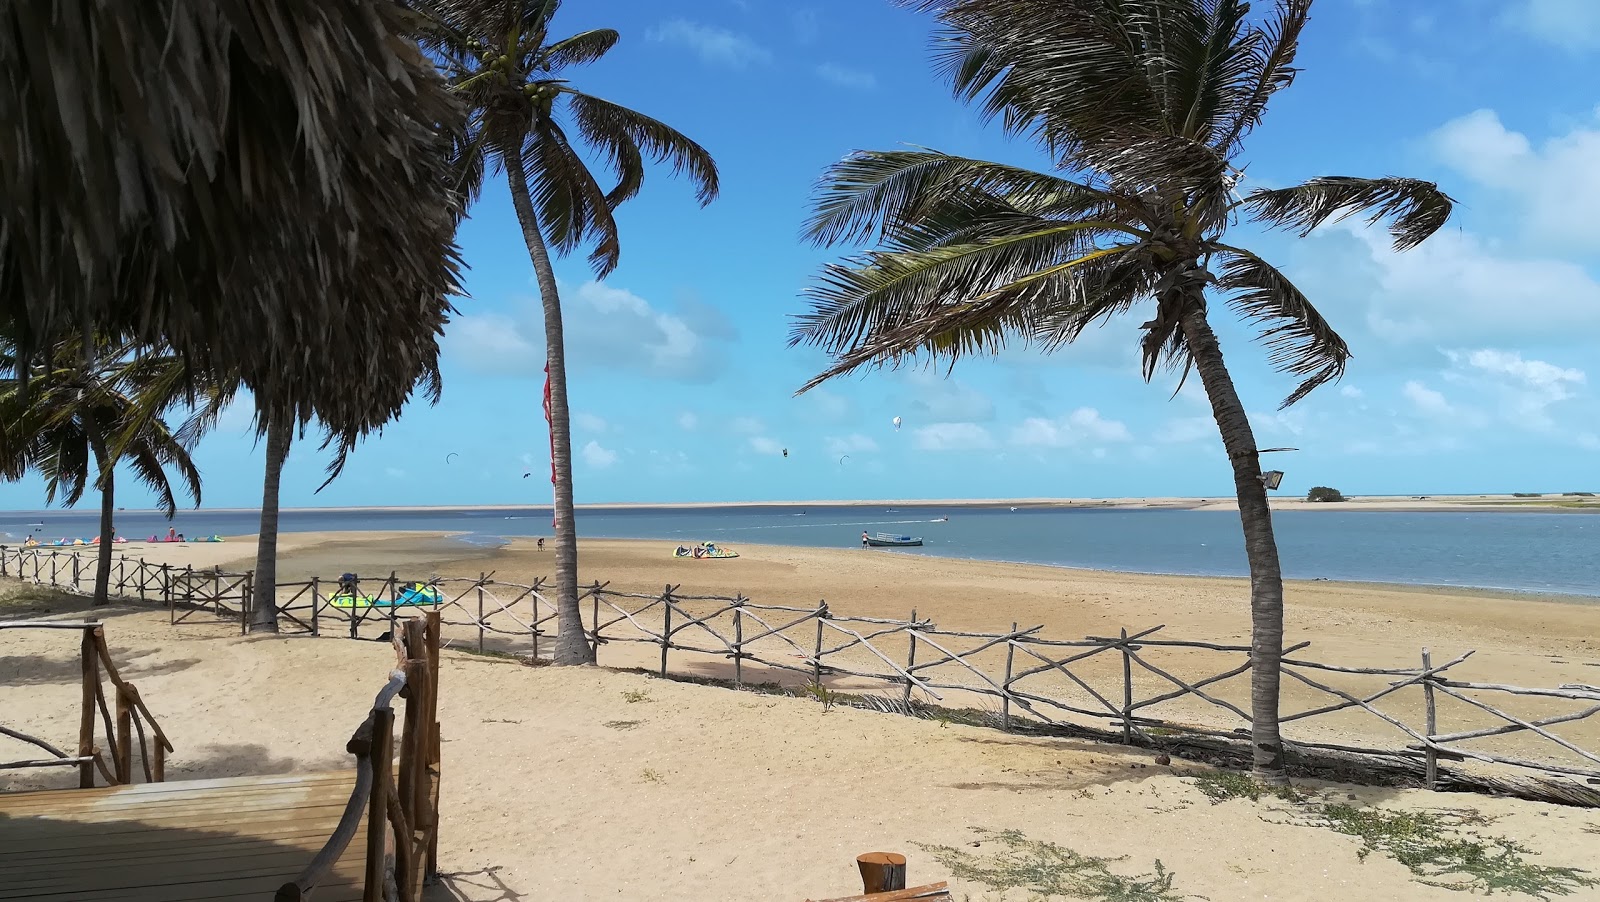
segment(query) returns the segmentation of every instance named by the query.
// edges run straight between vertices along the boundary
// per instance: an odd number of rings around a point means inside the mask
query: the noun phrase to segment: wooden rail
[[[52,757],[0,762],[0,770],[60,766],[78,768],[80,789],[95,787],[97,771],[109,786],[134,783],[133,754],[137,746],[145,782],[164,781],[166,755],[174,749],[134,685],[121,678],[107,646],[102,625],[93,621],[0,621],[0,630],[71,630],[80,632],[80,662],[82,677],[82,701],[77,749],[73,755],[42,739],[0,724],[0,734],[47,752]],[[105,683],[109,682],[114,695],[114,721],[107,699]],[[103,726],[104,745],[99,743]]]
[[[363,902],[421,902],[423,886],[436,877],[437,814],[440,767],[440,750],[437,712],[440,622],[439,612],[428,612],[424,618],[406,618],[399,633],[391,635],[398,659],[365,720],[359,725],[345,749],[356,758],[357,780],[338,824],[327,842],[297,878],[279,887],[274,902],[296,902],[311,899],[318,884],[327,878],[367,819]],[[398,737],[398,770],[395,766],[395,715],[392,704],[396,696],[405,698],[403,728]]]

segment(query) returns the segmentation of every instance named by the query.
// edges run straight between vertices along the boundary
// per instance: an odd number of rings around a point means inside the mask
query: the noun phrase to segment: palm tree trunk
[[[550,398],[550,423],[555,489],[555,577],[558,631],[554,657],[555,664],[573,665],[594,663],[595,656],[583,629],[577,591],[578,548],[575,530],[570,425],[564,350],[564,337],[561,306],[550,258],[540,230],[526,181],[520,148],[507,153],[505,166],[513,202],[534,269],[543,304]]]
[[[1286,781],[1283,749],[1279,729],[1280,664],[1283,639],[1283,591],[1281,571],[1269,504],[1251,425],[1225,364],[1217,337],[1207,322],[1203,299],[1189,304],[1181,324],[1195,364],[1209,399],[1232,467],[1251,578],[1251,672],[1253,769],[1257,778],[1278,784]]]
[[[278,632],[276,584],[276,566],[279,514],[279,498],[281,474],[292,440],[293,424],[289,417],[269,414],[267,431],[265,476],[252,599],[251,631]]]
[[[93,606],[109,605],[109,579],[111,571],[113,549],[115,501],[114,494],[114,470],[106,466],[106,451],[101,442],[94,440],[91,445],[96,466],[101,469],[101,477],[98,483],[102,501],[101,508],[94,594]]]

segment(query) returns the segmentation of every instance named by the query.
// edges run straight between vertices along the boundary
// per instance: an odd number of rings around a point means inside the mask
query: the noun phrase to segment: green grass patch
[[[999,846],[998,850],[983,855],[946,846],[911,843],[933,855],[954,877],[1001,891],[1021,889],[1045,898],[1058,897],[1116,902],[1182,902],[1186,897],[1173,890],[1174,875],[1157,859],[1152,872],[1128,877],[1111,871],[1109,865],[1126,859],[1087,856],[1053,843],[1031,840],[1018,830],[994,831],[973,827],[982,842]]]
[[[1194,784],[1215,804],[1234,799],[1247,799],[1253,802],[1258,801],[1264,796],[1273,797],[1292,802],[1300,802],[1306,798],[1292,785],[1276,785],[1264,783],[1246,774],[1233,771],[1217,770],[1194,776]]]
[[[1374,851],[1383,852],[1407,867],[1421,883],[1459,891],[1520,893],[1540,899],[1568,895],[1576,889],[1600,885],[1582,869],[1534,864],[1526,858],[1537,853],[1504,837],[1482,836],[1466,828],[1486,823],[1482,817],[1471,812],[1433,811],[1410,812],[1392,811],[1339,804],[1318,805],[1312,821],[1362,840],[1361,859]]]
[[[650,768],[646,768],[641,773],[641,779],[646,782],[662,784],[666,782],[665,776],[658,771]]]
[[[638,726],[644,722],[640,720],[611,720],[603,723],[605,727],[621,731],[630,730]]]
[[[621,695],[625,702],[632,704],[649,701],[650,697],[648,690],[623,690]]]
[[[1447,889],[1492,895],[1498,892],[1523,894],[1542,900],[1568,895],[1580,888],[1600,886],[1600,881],[1578,868],[1541,865],[1527,860],[1538,853],[1507,838],[1480,834],[1472,829],[1490,823],[1481,814],[1466,810],[1395,811],[1342,803],[1323,802],[1292,787],[1263,784],[1242,773],[1218,771],[1195,776],[1194,785],[1216,804],[1229,799],[1259,800],[1268,795],[1292,803],[1297,811],[1299,825],[1324,828],[1361,839],[1360,860],[1377,851],[1405,865],[1420,883]]]

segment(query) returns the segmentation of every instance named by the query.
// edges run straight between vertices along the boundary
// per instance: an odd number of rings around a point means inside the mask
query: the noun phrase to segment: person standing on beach
[[[863,531],[861,539],[863,547],[869,547],[869,537],[867,532]]]

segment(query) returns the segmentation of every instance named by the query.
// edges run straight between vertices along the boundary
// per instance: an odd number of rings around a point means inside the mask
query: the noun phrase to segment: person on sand
[[[170,527],[165,541],[171,542],[178,541],[178,536],[174,527]]]
[[[545,540],[542,536],[537,539],[537,548],[539,551],[543,551],[545,546]]]
[[[868,547],[869,543],[869,537],[867,532],[863,531],[861,538],[863,548],[864,547]]]

